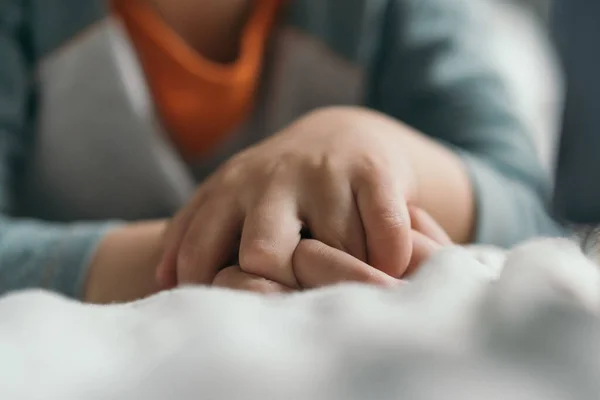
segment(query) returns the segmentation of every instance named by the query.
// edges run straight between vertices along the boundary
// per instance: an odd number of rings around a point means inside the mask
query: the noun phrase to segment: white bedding
[[[114,400],[203,399],[486,399],[590,399],[600,397],[600,322],[595,315],[600,309],[600,273],[572,241],[545,239],[528,243],[506,254],[491,248],[451,248],[438,253],[411,281],[391,290],[355,285],[346,285],[286,296],[265,297],[217,289],[182,288],[127,305],[101,306],[84,305],[41,291],[20,292],[0,299],[0,399]]]

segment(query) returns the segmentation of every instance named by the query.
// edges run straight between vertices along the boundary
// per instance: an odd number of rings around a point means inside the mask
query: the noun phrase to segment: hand
[[[290,288],[300,287],[293,273],[292,256],[300,241],[300,230],[305,224],[314,239],[350,255],[394,277],[400,277],[408,267],[412,252],[412,245],[407,201],[416,200],[416,184],[409,157],[398,138],[405,128],[393,120],[372,112],[347,108],[332,108],[312,113],[266,141],[237,155],[200,186],[191,202],[173,219],[166,238],[166,249],[156,275],[164,288],[180,283],[211,283],[219,270],[225,266],[236,250],[239,238],[239,263],[241,271],[271,280]]]
[[[99,244],[89,267],[85,290],[83,297],[86,302],[97,303],[103,303],[124,302],[136,300],[158,292],[160,288],[155,279],[155,269],[161,254],[166,225],[166,221],[155,221],[129,224],[116,228],[107,234]]]
[[[357,282],[385,286],[392,286],[398,284],[399,280],[379,271],[344,252],[328,246],[316,240],[302,240],[294,253],[293,267],[296,278],[302,289],[311,289],[346,282]],[[413,251],[408,274],[412,273],[434,253],[442,247],[453,244],[444,230],[426,213],[420,209],[410,208],[411,218],[414,227],[411,233]],[[232,266],[224,269],[218,273],[213,283],[216,286],[265,294],[289,293],[294,289],[270,280],[244,272],[239,266]]]

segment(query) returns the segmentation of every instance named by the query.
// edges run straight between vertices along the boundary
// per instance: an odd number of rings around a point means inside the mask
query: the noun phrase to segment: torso
[[[104,12],[98,1],[91,8],[104,16],[96,19],[90,10],[88,22],[97,21],[74,39],[70,39],[82,23],[75,24],[52,40],[45,39],[40,33],[34,44],[38,57],[39,94],[35,145],[31,150],[28,172],[24,185],[22,213],[28,216],[60,221],[115,218],[133,219],[169,216],[186,201],[196,186],[221,163],[235,153],[275,132],[312,109],[334,104],[362,104],[365,98],[365,70],[356,51],[360,43],[333,51],[336,39],[305,33],[302,26],[295,25],[293,16],[301,13],[292,9],[290,22],[279,24],[270,42],[253,112],[244,124],[212,149],[209,156],[184,161],[166,133],[156,111],[135,51],[121,23]],[[55,22],[68,17],[68,13],[49,17]],[[81,4],[79,0],[52,0],[61,3]],[[307,11],[307,0],[293,6]],[[347,20],[348,27],[358,25]]]

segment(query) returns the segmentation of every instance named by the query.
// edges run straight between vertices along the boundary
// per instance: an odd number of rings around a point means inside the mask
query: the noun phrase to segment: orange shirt
[[[122,18],[137,51],[153,96],[155,105],[164,125],[176,146],[186,159],[192,159],[207,153],[229,133],[247,119],[252,108],[255,93],[261,73],[264,53],[269,34],[275,20],[280,0],[258,0],[243,30],[238,59],[230,64],[219,64],[203,58],[165,23],[154,9],[142,0],[114,0],[114,10]]]

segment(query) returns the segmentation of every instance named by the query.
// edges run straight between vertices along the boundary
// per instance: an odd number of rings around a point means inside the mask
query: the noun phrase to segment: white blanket
[[[112,400],[273,399],[347,400],[360,399],[589,399],[600,397],[600,322],[595,315],[600,309],[600,274],[595,264],[586,258],[575,243],[566,240],[546,239],[528,243],[506,254],[497,250],[452,248],[439,252],[411,281],[391,290],[350,284],[292,295],[266,297],[218,289],[182,288],[127,305],[99,306],[83,305],[39,290],[8,295],[0,300],[0,399]]]

